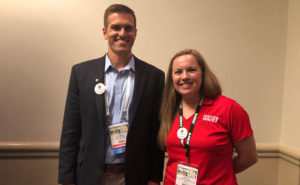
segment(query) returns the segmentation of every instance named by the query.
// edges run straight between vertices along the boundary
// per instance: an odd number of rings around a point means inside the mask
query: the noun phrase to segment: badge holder
[[[128,131],[128,123],[126,122],[125,122],[118,124],[110,125],[108,129],[109,129],[109,133],[111,141],[112,147],[114,154],[120,154],[125,152],[126,147],[126,139]]]
[[[197,184],[198,172],[199,166],[192,164],[187,163],[185,162],[179,161],[178,163],[176,175],[176,185],[195,185]]]

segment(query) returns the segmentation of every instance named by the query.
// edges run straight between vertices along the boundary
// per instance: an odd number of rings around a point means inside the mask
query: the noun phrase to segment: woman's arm
[[[233,165],[235,173],[237,173],[241,172],[251,166],[257,162],[257,157],[256,146],[254,138],[254,136],[252,135],[242,140],[235,143],[234,142],[235,150],[238,154],[233,160]]]

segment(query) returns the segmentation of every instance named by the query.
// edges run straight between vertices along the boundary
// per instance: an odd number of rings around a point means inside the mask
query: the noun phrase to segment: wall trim
[[[268,143],[256,143],[257,147],[258,157],[261,158],[280,158],[285,160],[295,165],[300,166],[300,150],[289,146],[284,144]]]
[[[0,142],[0,151],[38,151],[58,151],[59,146],[59,142]]]
[[[34,158],[58,158],[59,142],[0,142],[0,159],[15,159]]]
[[[29,157],[57,157],[59,148],[59,142],[0,142],[0,158],[8,158]],[[281,158],[290,162],[300,167],[300,150],[289,146],[284,144],[270,143],[257,143],[257,150],[259,158]]]

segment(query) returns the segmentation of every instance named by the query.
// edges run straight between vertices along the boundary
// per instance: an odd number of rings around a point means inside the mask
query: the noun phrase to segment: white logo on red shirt
[[[218,119],[218,117],[216,116],[208,115],[204,115],[203,118],[204,121],[209,121],[210,122],[217,123]]]

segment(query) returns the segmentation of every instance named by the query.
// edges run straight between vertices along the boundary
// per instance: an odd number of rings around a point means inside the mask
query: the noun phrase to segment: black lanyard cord
[[[182,145],[186,150],[186,155],[187,161],[189,160],[190,152],[190,142],[193,130],[196,123],[197,118],[199,114],[202,104],[203,100],[203,97],[202,97],[199,104],[198,105],[195,111],[195,113],[190,127],[187,137],[187,141],[185,145],[184,143],[184,139],[185,138],[181,139],[181,143]],[[183,128],[183,112],[182,105],[180,105],[179,110],[179,125],[180,129]]]

